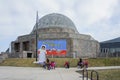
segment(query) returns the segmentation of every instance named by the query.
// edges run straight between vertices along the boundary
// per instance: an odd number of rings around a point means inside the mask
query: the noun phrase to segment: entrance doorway
[[[27,53],[27,58],[32,58],[32,53]]]

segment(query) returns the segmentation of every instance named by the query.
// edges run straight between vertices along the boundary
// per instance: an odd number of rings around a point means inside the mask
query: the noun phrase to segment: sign
[[[66,40],[62,39],[63,40],[39,40],[38,43],[38,49],[40,49],[42,45],[45,45],[46,46],[46,50],[48,55],[55,55],[59,56],[62,55],[66,55],[66,47],[67,43],[66,45]]]

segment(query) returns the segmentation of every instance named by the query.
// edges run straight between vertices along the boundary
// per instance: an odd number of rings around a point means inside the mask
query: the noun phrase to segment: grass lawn
[[[113,70],[97,70],[97,71],[99,75],[99,80],[120,80],[120,69],[115,69]],[[96,78],[96,74],[94,72],[93,77],[93,79],[98,80]],[[91,71],[88,71],[88,76],[90,79],[91,75],[91,73],[90,75]],[[78,72],[81,73],[82,75],[82,72]]]
[[[103,80],[120,80],[120,69],[116,70],[104,70],[98,71],[99,75],[100,78],[98,79]]]
[[[0,66],[12,66],[25,67],[39,67],[39,65],[37,64],[32,63],[35,61],[35,58],[23,58],[25,59],[19,58],[9,58],[5,60],[4,59],[3,63],[0,63]],[[63,67],[65,62],[68,61],[70,62],[70,66],[72,67],[76,67],[77,65],[78,59],[68,58],[50,58],[50,61],[55,61],[58,68],[59,67]]]
[[[4,59],[3,63],[0,63],[0,66],[12,66],[27,67],[39,67],[39,65],[37,64],[33,64],[33,63],[35,60],[35,58],[23,58],[25,59],[21,58],[9,58],[5,60]],[[92,67],[107,66],[120,66],[120,58],[98,58],[94,59],[88,59],[89,65],[87,66]],[[55,61],[58,68],[59,67],[63,67],[65,62],[68,61],[70,62],[70,67],[77,67],[77,63],[79,59],[69,58],[50,58],[49,57],[50,61]]]

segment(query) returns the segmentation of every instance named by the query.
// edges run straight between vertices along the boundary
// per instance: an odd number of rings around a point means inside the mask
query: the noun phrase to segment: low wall
[[[8,59],[8,53],[4,53],[3,51],[0,55],[0,63],[4,62],[2,61],[5,60],[7,57]]]

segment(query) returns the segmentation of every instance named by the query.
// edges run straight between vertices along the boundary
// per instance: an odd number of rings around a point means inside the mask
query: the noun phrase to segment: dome
[[[74,29],[77,33],[77,30],[73,22],[71,21],[73,20],[71,20],[67,17],[61,14],[55,13],[51,13],[53,14],[49,14],[45,16],[44,16],[40,19],[39,20],[38,25],[38,29],[44,28],[57,27],[65,28],[69,28]],[[36,28],[34,25],[33,31],[37,29]]]

